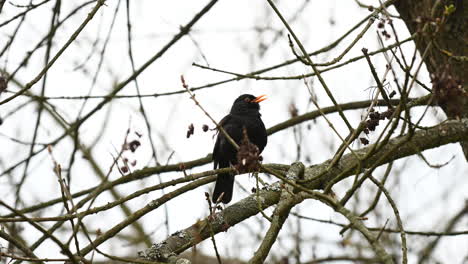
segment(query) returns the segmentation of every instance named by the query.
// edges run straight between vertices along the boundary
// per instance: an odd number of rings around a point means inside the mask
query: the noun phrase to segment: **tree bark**
[[[415,44],[420,54],[423,54],[427,47],[430,46],[429,50],[424,58],[424,62],[430,74],[433,81],[433,91],[436,96],[436,100],[450,119],[460,118],[464,118],[468,117],[468,66],[468,0],[420,0],[416,1],[408,0],[399,0],[394,5],[411,34],[419,33]],[[461,142],[465,157],[468,162],[468,141]],[[425,22],[431,22],[432,26],[425,32],[420,31]],[[437,98],[440,92],[434,89],[446,89],[445,98]],[[444,13],[446,9],[451,5],[456,9],[452,12]],[[435,33],[434,23],[441,25]]]

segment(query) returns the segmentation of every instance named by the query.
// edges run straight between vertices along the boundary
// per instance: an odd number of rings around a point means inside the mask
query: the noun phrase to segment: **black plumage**
[[[259,113],[260,107],[259,103],[266,99],[264,95],[257,97],[249,94],[245,94],[238,97],[234,102],[229,114],[223,118],[219,124],[239,146],[243,136],[243,129],[246,129],[249,141],[257,146],[261,154],[267,143],[267,135],[265,127],[261,119],[261,114]],[[237,164],[237,150],[229,141],[223,133],[219,131],[213,152],[214,169],[221,168],[226,168]],[[215,203],[223,192],[224,193],[221,201],[228,204],[232,198],[235,173],[218,174],[216,183],[212,198]]]

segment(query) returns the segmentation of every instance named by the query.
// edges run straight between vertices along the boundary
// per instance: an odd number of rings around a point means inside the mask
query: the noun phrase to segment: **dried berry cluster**
[[[364,145],[368,145],[369,144],[369,140],[366,138],[363,137],[359,138],[362,144]]]
[[[375,131],[376,127],[379,125],[379,121],[381,120],[388,119],[393,115],[394,110],[390,108],[386,111],[381,113],[372,109],[369,115],[369,119],[366,122],[366,128],[364,129],[364,133],[369,134],[369,131]]]
[[[128,144],[128,148],[133,154],[136,150],[141,144],[139,140],[134,140],[129,143]]]
[[[194,134],[194,127],[193,123],[189,125],[188,128],[186,135],[187,139],[188,138],[192,135]]]
[[[379,124],[380,120],[389,119],[390,119],[394,112],[394,108],[388,108],[386,111],[382,112],[375,111],[372,107],[369,114],[369,118],[366,122],[366,126],[363,130],[363,131],[367,136],[370,132],[371,131],[375,131],[376,128]],[[369,140],[365,138],[361,137],[360,139],[361,143],[365,145],[369,144]]]
[[[441,107],[442,107],[449,117],[452,118],[460,117],[466,109],[465,108],[468,103],[468,93],[464,91],[462,86],[462,82],[450,74],[450,68],[448,64],[444,66],[443,65],[442,69],[431,76],[433,87],[432,87],[435,97],[436,103]]]
[[[260,151],[259,151],[258,147],[250,142],[247,133],[247,131],[244,127],[243,132],[243,137],[239,146],[239,149],[237,153],[237,163],[235,166],[236,170],[240,173],[255,171],[259,169],[260,165],[259,161],[261,161]]]
[[[292,101],[289,106],[289,112],[291,117],[297,117],[298,115],[298,110],[296,106]]]
[[[139,139],[143,135],[139,134],[141,133],[135,132],[135,135],[139,138],[128,142],[126,140],[122,147],[122,157],[123,165],[119,168],[122,173],[127,173],[131,170],[129,166],[133,167],[136,166],[137,162],[136,160],[131,161],[125,156],[125,152],[129,150],[133,153],[141,146],[141,143]]]
[[[380,31],[380,32],[385,39],[387,40],[391,38],[391,36],[387,31],[385,28],[385,23],[392,24],[392,20],[390,19],[384,20],[386,19],[380,19],[380,20],[377,26]]]
[[[187,134],[186,132],[186,137],[188,138],[192,135],[194,134],[194,125],[192,124],[191,123],[188,127]],[[209,129],[208,125],[204,124],[202,127],[203,132],[207,132]]]

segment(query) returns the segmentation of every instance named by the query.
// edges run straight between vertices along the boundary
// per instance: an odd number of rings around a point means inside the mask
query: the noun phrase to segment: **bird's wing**
[[[213,151],[214,168],[216,169],[219,164],[221,168],[221,163],[227,164],[232,160],[236,159],[236,152],[235,148],[229,141],[221,131],[219,131],[215,145]],[[242,124],[236,118],[231,115],[227,115],[226,117],[221,120],[220,124],[223,128],[233,139],[237,143],[239,143],[242,135]]]
[[[219,134],[220,136],[220,132],[218,131],[217,130],[218,135],[214,146],[213,153],[214,169],[217,169],[219,159],[220,151],[220,142],[221,140]],[[218,124],[223,127],[231,118],[231,117],[229,114],[225,116]]]
[[[256,144],[259,149],[260,153],[261,153],[267,144],[268,140],[267,136],[268,137],[266,129],[264,124],[262,120],[260,118],[259,121],[259,139],[258,139]]]

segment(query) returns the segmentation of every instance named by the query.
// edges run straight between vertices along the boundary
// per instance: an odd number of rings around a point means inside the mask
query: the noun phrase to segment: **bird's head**
[[[231,109],[231,113],[234,114],[243,114],[258,113],[260,107],[259,103],[267,99],[265,94],[257,97],[249,94],[244,94],[240,96],[235,100]]]

